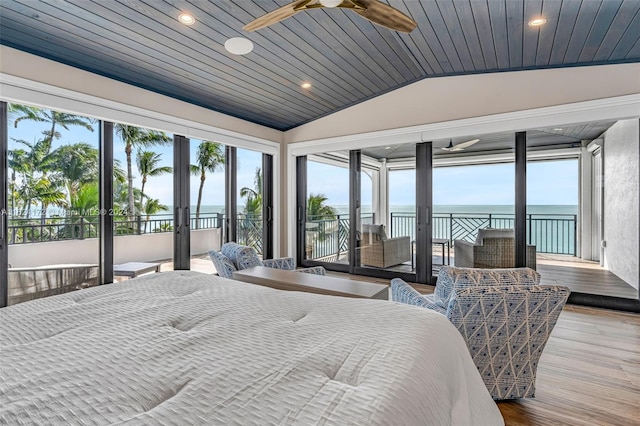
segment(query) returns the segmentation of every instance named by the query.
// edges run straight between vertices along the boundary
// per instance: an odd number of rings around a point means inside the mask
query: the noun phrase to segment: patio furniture
[[[381,268],[385,268],[403,263],[411,260],[410,245],[410,236],[404,236],[392,238],[387,238],[384,225],[374,225],[366,224],[362,226],[360,253],[361,255],[361,265],[370,266]]]
[[[115,265],[114,266],[113,276],[122,276],[132,278],[134,278],[140,275],[150,272],[160,272],[160,263],[131,262]]]
[[[293,258],[282,258],[261,260],[253,247],[245,246],[240,245],[234,242],[224,243],[219,252],[210,249],[208,253],[220,277],[232,279],[234,272],[256,266],[264,266],[270,268],[289,270],[295,269]]]
[[[441,267],[434,295],[424,296],[400,279],[394,279],[391,283],[392,300],[431,309],[444,314],[460,332],[466,343],[475,364],[492,397],[496,399],[528,398],[535,396],[535,378],[538,361],[548,338],[570,293],[568,288],[560,286],[538,286],[540,276],[530,268],[504,269],[481,269]]]
[[[475,242],[470,242],[462,240],[454,240],[454,265],[460,267],[483,268],[511,268],[515,267],[515,238],[513,229],[498,229],[487,228],[480,229]],[[536,246],[532,245],[526,245],[526,266],[532,269],[536,269]]]
[[[450,263],[450,243],[448,239],[444,239],[432,238],[432,245],[440,245],[442,253],[442,265],[445,266],[445,245],[446,247],[446,264],[449,265]],[[415,247],[416,241],[412,239],[411,244],[411,271],[415,270],[415,257],[414,255],[415,251]]]

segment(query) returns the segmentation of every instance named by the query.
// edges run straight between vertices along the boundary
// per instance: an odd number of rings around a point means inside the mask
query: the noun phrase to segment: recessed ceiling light
[[[182,23],[186,25],[193,25],[195,22],[195,18],[191,15],[186,13],[182,13],[178,16],[178,20]]]
[[[312,87],[311,83],[307,82],[303,82],[301,85],[302,88],[307,89],[311,88]]]
[[[537,18],[528,22],[528,25],[531,26],[540,26],[546,23],[548,21],[544,18]]]
[[[392,147],[388,146],[383,149],[388,150]]]
[[[245,38],[241,37],[235,37],[227,40],[224,45],[226,50],[231,53],[237,55],[244,55],[250,53],[253,49],[254,45],[251,41]]]
[[[560,128],[555,128],[552,130],[557,131],[561,131],[564,129]]]
[[[320,4],[325,7],[330,8],[338,7],[342,2],[342,0],[320,0]]]

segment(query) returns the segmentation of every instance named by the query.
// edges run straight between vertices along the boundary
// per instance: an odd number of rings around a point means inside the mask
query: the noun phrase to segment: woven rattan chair
[[[486,228],[478,231],[478,236],[475,242],[470,242],[462,240],[454,240],[454,264],[458,267],[485,268],[511,268],[515,267],[515,244],[514,231],[511,229],[494,229]],[[527,245],[526,250],[526,266],[532,269],[536,269],[536,247],[533,245]]]
[[[367,266],[371,266],[381,268],[385,268],[403,263],[411,260],[410,247],[410,237],[406,236],[391,238],[387,238],[384,227],[384,225],[363,225],[360,244],[361,264]]]

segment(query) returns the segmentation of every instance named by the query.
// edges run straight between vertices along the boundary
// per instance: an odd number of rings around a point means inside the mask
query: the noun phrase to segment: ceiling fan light
[[[339,6],[342,2],[342,0],[320,0],[320,4],[325,7],[330,8],[334,8]]]
[[[254,45],[251,41],[245,38],[241,37],[234,37],[227,40],[224,45],[225,49],[230,53],[237,55],[244,55],[250,53],[253,49]]]

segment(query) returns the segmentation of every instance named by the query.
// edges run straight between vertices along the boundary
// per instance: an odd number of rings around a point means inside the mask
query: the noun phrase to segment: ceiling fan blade
[[[478,142],[479,142],[479,139],[473,139],[466,142],[461,143],[457,144],[454,146],[454,150],[461,150],[469,147],[473,145]]]
[[[364,10],[352,9],[357,13],[374,23],[397,31],[408,33],[415,29],[417,25],[415,21],[397,9],[392,7],[387,4],[377,0],[353,0],[353,2],[364,7]]]
[[[463,150],[476,143],[480,141],[479,139],[475,139],[468,141],[454,145],[453,146],[452,141],[450,141],[448,146],[447,147],[443,147],[440,149],[447,151],[458,151]]]
[[[303,9],[306,4],[310,3],[311,0],[297,0],[264,15],[245,25],[243,29],[250,32],[266,27],[281,21],[294,15]]]

